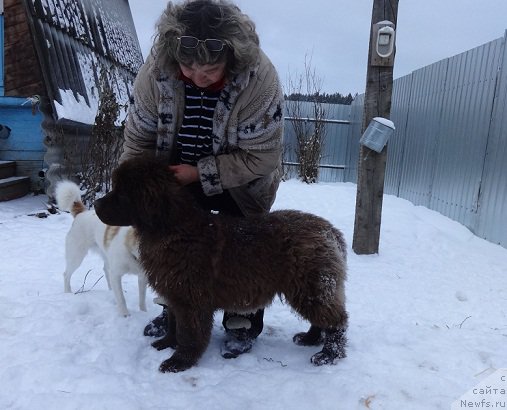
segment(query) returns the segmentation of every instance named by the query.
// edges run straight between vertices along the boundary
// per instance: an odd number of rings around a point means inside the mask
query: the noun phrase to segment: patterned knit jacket
[[[213,138],[213,155],[200,159],[197,166],[204,193],[209,196],[221,193],[227,188],[244,214],[266,213],[273,204],[281,175],[281,163],[283,128],[283,95],[277,73],[269,59],[261,52],[257,64],[228,81],[221,93],[214,113]],[[177,135],[182,122],[185,103],[184,84],[179,78],[179,72],[169,72],[158,66],[156,57],[150,56],[140,70],[135,82],[126,125],[124,149],[120,162],[133,156],[149,153],[166,157],[169,163],[174,163]]]

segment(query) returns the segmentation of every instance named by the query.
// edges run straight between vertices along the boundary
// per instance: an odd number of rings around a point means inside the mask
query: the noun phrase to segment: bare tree
[[[311,64],[311,58],[305,56],[305,72],[294,80],[289,76],[289,92],[286,94],[297,95],[308,95],[312,96],[311,101],[307,102],[300,99],[295,99],[287,102],[286,107],[289,119],[294,131],[296,139],[296,153],[298,169],[298,176],[303,182],[310,183],[314,183],[318,180],[319,168],[325,136],[325,111],[322,104],[318,98],[322,88],[322,81],[317,75]]]
[[[101,192],[109,192],[111,188],[111,179],[113,170],[116,168],[121,153],[123,142],[123,123],[119,126],[116,125],[121,109],[126,107],[119,104],[108,79],[107,71],[104,68],[101,72],[101,83],[99,106],[92,130],[91,137],[87,148],[83,154],[82,186],[86,191],[82,199],[90,206]]]

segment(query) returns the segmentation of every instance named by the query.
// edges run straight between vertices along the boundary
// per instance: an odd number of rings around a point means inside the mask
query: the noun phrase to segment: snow
[[[347,305],[350,316],[348,356],[333,366],[314,367],[309,361],[316,348],[295,346],[291,336],[309,326],[278,300],[266,310],[264,330],[250,353],[226,361],[219,354],[222,338],[221,313],[217,313],[210,345],[196,367],[178,374],[162,374],[157,370],[160,363],[171,355],[172,350],[158,352],[149,345],[153,340],[142,335],[143,327],[161,311],[157,305],[148,304],[148,313],[137,310],[137,282],[134,276],[124,276],[125,294],[131,317],[118,317],[113,296],[102,277],[102,263],[97,255],[90,254],[72,279],[73,291],[83,287],[85,292],[70,294],[63,293],[64,237],[72,222],[71,214],[63,213],[42,218],[35,216],[45,210],[45,196],[31,196],[0,204],[0,239],[2,246],[0,273],[0,408],[5,409],[232,409],[449,409],[451,404],[497,369],[505,365],[507,286],[507,249],[478,238],[463,226],[435,212],[395,197],[385,195],[379,255],[356,255],[350,248],[352,242],[356,186],[349,183],[305,184],[291,180],[281,184],[274,208],[300,209],[325,217],[344,232],[349,245],[349,278],[347,284]]]
[[[128,2],[120,7],[104,7],[103,2],[93,0],[80,4],[72,0],[31,0],[32,6],[42,8],[38,12],[42,21],[57,28],[64,37],[49,36],[46,42],[47,48],[56,47],[55,41],[65,44],[72,44],[73,58],[69,64],[78,66],[65,74],[70,75],[74,90],[60,88],[58,91],[59,97],[53,101],[58,119],[65,119],[87,124],[94,124],[99,104],[99,89],[101,85],[101,67],[108,71],[108,83],[111,87],[119,104],[127,104],[133,85],[134,78],[132,73],[136,73],[143,62],[142,54],[131,18]],[[126,111],[122,110],[115,125],[120,125],[126,116]],[[69,86],[60,82],[58,86]],[[100,57],[105,53],[106,59]],[[67,36],[75,41],[68,40]]]
[[[390,128],[395,129],[394,123],[390,120],[383,117],[374,117],[373,120]]]
[[[58,118],[64,118],[86,124],[94,124],[96,115],[97,115],[99,103],[99,99],[98,94],[94,99],[90,99],[92,107],[87,104],[85,98],[81,95],[76,93],[77,95],[77,99],[72,90],[66,90],[60,89],[59,91],[62,102],[62,104],[55,100],[54,101],[54,105],[57,112]],[[93,90],[94,88],[90,86],[87,90]],[[88,81],[87,84],[91,84]]]
[[[17,181],[24,179],[28,179],[27,178],[26,176],[11,176],[13,177],[2,178],[1,180],[2,184],[8,185],[8,184],[12,182]]]

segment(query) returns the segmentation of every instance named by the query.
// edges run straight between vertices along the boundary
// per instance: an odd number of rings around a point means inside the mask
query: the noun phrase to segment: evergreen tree
[[[291,101],[300,101],[313,102],[324,103],[339,104],[350,105],[354,98],[350,93],[347,95],[343,95],[338,92],[331,94],[325,93],[321,93],[317,92],[312,94],[304,94],[297,92],[285,95],[285,99]]]

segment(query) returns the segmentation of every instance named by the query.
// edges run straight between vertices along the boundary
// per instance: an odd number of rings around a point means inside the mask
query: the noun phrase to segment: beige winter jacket
[[[262,51],[257,65],[230,80],[222,91],[214,113],[213,140],[213,155],[201,159],[197,165],[203,190],[206,195],[215,195],[227,188],[244,214],[267,212],[273,203],[280,179],[283,129],[283,95],[276,70]],[[140,70],[134,85],[125,132],[124,151],[119,161],[130,157],[147,153],[167,157],[169,163],[174,163],[176,140],[182,120],[184,108],[184,85],[176,72],[166,72],[158,66],[156,58],[150,56]]]

